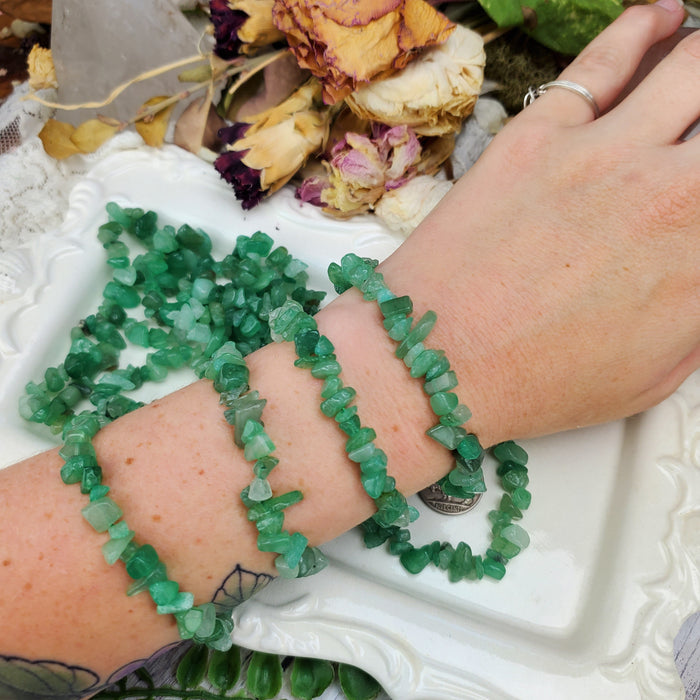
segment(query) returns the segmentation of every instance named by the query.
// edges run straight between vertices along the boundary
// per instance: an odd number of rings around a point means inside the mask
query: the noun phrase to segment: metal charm
[[[444,492],[437,482],[422,490],[418,494],[422,501],[430,508],[436,512],[447,515],[460,515],[474,508],[481,498],[481,493],[475,494],[473,498],[466,499],[450,496],[444,493]]]

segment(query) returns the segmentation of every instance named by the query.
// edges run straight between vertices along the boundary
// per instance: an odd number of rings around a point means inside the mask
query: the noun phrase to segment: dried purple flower
[[[233,187],[236,198],[240,201],[243,209],[248,210],[254,208],[263,199],[264,193],[261,187],[261,171],[248,167],[242,162],[242,158],[246,155],[246,151],[227,151],[218,156],[214,163],[215,169],[220,173],[221,177]]]
[[[231,9],[227,0],[210,0],[209,4],[211,20],[213,24],[215,41],[214,54],[225,60],[235,59],[239,54],[242,43],[238,36],[238,32],[249,16],[244,12]]]

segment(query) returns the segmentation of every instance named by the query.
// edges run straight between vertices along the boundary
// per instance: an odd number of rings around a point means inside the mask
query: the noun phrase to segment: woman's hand
[[[473,427],[486,443],[545,433],[627,416],[653,406],[673,391],[700,363],[700,139],[679,140],[700,115],[700,31],[686,37],[620,102],[616,102],[651,46],[674,35],[684,14],[673,0],[648,7],[632,7],[585,49],[560,77],[587,87],[604,113],[596,121],[590,104],[581,95],[553,87],[509,124],[427,220],[385,265],[386,273],[410,290],[418,279],[422,290],[435,290],[428,298],[415,297],[439,312],[451,358],[458,354],[466,401],[474,411]]]

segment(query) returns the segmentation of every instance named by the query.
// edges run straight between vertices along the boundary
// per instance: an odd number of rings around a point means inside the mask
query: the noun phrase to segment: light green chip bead
[[[81,511],[83,516],[97,532],[106,532],[110,526],[114,524],[124,514],[121,509],[110,497],[106,496],[95,501],[88,503]]]
[[[214,633],[216,624],[216,610],[214,604],[210,602],[192,608],[192,611],[197,610],[201,612],[201,616],[198,627],[195,632],[195,638],[201,639],[205,639],[209,637]]]
[[[297,578],[299,574],[300,568],[299,564],[291,568],[283,555],[280,555],[275,558],[275,567],[280,577],[286,579],[290,579]]]
[[[249,499],[256,502],[262,502],[268,500],[272,495],[272,488],[266,479],[258,478],[256,477],[251,483],[248,492]]]
[[[185,612],[193,607],[194,599],[194,595],[189,592],[180,592],[175,597],[171,603],[157,606],[157,614],[173,614],[183,612]]]
[[[126,535],[118,537],[113,537],[103,544],[101,548],[105,560],[108,565],[112,565],[118,561],[120,557],[135,535],[135,532],[127,529],[128,531]]]

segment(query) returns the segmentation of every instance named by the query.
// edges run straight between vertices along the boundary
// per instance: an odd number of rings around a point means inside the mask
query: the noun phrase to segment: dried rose
[[[324,101],[332,105],[346,96],[360,85],[400,70],[424,48],[444,42],[456,26],[424,0],[349,0],[339,3],[328,0],[275,0],[273,11],[273,22],[284,34],[300,65],[308,69],[323,82]]]
[[[304,182],[296,195],[305,201],[324,204],[328,212],[340,216],[347,216],[371,209],[386,191],[399,187],[416,174],[421,155],[421,146],[414,132],[403,126],[391,128],[376,125],[373,138],[361,134],[349,133],[333,148],[330,160],[327,164],[328,174],[326,178],[314,178]]]
[[[58,86],[51,50],[43,48],[36,43],[32,48],[27,58],[27,65],[29,76],[29,85],[31,89],[38,90],[49,88],[55,88]]]
[[[272,24],[272,7],[275,0],[210,0],[210,15],[214,30],[215,44],[214,53],[222,59],[231,60],[241,54],[253,53],[259,48],[284,39],[284,35]]]
[[[347,104],[359,117],[391,125],[405,124],[421,135],[439,135],[458,131],[463,121],[473,110],[480,92],[483,81],[485,55],[481,35],[459,24],[444,44],[430,48],[400,72],[388,78],[359,88],[346,99]]]
[[[386,192],[377,203],[374,208],[374,213],[392,230],[404,236],[408,236],[447,193],[453,186],[452,181],[425,175],[421,175],[412,179],[401,187]]]
[[[240,122],[219,132],[219,137],[228,145],[227,150],[216,159],[215,167],[224,179],[231,184],[244,209],[250,209],[260,202],[263,197],[276,191],[290,180],[303,165],[309,156],[323,148],[328,136],[331,110],[321,103],[321,88],[319,82],[312,78],[278,106],[250,118],[250,124]]]

